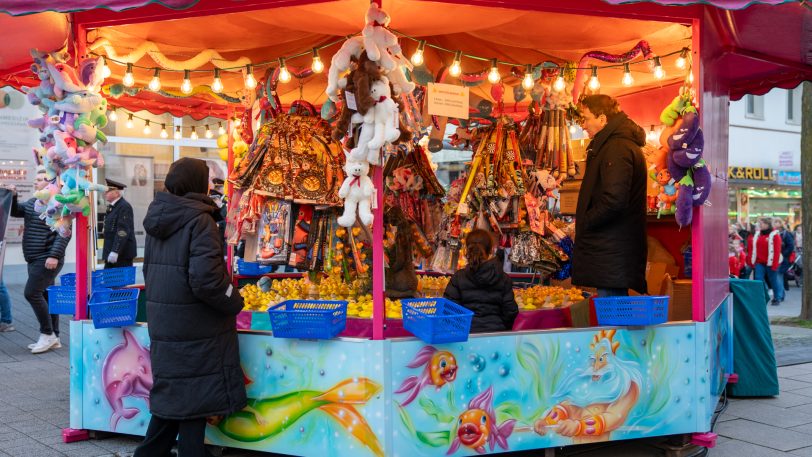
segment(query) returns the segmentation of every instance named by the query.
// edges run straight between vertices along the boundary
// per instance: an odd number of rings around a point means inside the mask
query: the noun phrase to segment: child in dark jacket
[[[493,257],[494,241],[491,235],[483,230],[473,230],[466,238],[466,257],[468,265],[454,274],[445,291],[444,297],[474,312],[470,333],[494,332],[510,330],[518,313],[518,307],[514,297],[512,280],[503,270],[501,262]]]

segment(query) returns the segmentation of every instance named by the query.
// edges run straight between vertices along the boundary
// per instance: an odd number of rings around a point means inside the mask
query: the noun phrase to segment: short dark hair
[[[588,108],[591,113],[596,117],[604,115],[608,118],[620,112],[620,106],[617,100],[608,95],[602,94],[597,94],[595,95],[589,95],[584,97],[579,101],[579,105]]]

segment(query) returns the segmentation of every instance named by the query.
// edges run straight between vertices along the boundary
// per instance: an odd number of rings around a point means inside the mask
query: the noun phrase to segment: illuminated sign
[[[772,169],[766,168],[740,167],[728,167],[728,180],[735,180],[760,181],[776,182],[776,171]]]

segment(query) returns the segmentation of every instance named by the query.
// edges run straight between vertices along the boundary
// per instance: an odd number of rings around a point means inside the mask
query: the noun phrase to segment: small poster
[[[311,226],[313,218],[313,205],[298,205],[295,223],[293,230],[292,247],[289,260],[287,265],[300,269],[307,269],[308,239],[311,230]]]
[[[291,202],[273,199],[266,199],[261,206],[261,213],[257,235],[258,241],[256,258],[259,263],[267,265],[276,264],[282,264],[287,263],[290,244],[290,230]]]
[[[469,115],[469,87],[437,83],[428,83],[428,111],[430,115],[442,116],[460,119],[468,119]]]

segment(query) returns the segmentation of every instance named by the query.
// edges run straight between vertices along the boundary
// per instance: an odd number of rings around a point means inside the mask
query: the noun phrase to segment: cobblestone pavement
[[[38,335],[36,320],[22,293],[26,277],[24,267],[7,266],[3,275],[12,297],[15,332],[0,333],[0,457],[61,457],[130,456],[141,438],[119,435],[68,444],[62,442],[61,430],[69,425],[69,386],[68,329],[66,319],[61,325],[63,348],[40,355],[32,355],[26,346],[35,341]],[[812,363],[779,368],[781,395],[775,398],[731,400],[728,410],[720,419],[716,429],[720,436],[718,444],[708,455],[715,457],[751,457],[812,456]],[[557,451],[558,456],[607,457],[649,457],[666,455],[653,441],[637,441],[596,447],[573,447]],[[812,330],[784,328],[774,328],[776,346],[807,349],[812,341]],[[263,454],[226,449],[226,457],[255,457]],[[540,452],[509,455],[540,456]],[[70,271],[70,264],[64,272]]]

